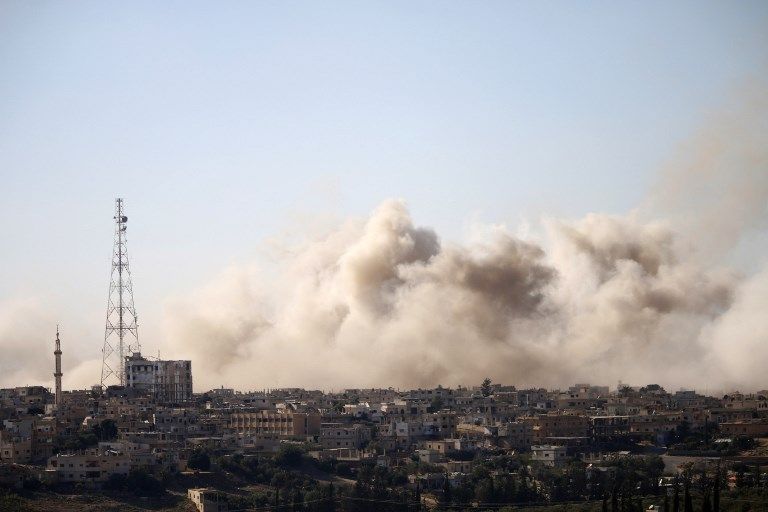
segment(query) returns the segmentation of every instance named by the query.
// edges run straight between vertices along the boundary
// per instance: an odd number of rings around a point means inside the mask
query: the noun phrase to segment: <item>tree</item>
[[[421,511],[421,493],[420,482],[417,480],[416,490],[415,491],[416,511],[419,512]]]
[[[691,482],[690,475],[687,475],[684,480],[684,512],[693,512],[693,506],[692,499],[690,491],[690,484]]]
[[[673,512],[679,512],[679,504],[680,506],[679,499],[679,484],[678,479],[676,476],[674,483],[674,493],[673,508]]]
[[[296,467],[301,463],[304,451],[298,446],[291,444],[282,444],[279,449],[276,459],[277,464],[283,467]]]
[[[482,480],[481,480],[475,488],[475,498],[480,504],[487,503],[493,503],[495,500],[495,494],[494,483],[492,478],[487,478]]]
[[[126,489],[138,496],[157,496],[163,493],[164,488],[162,483],[144,470],[131,470],[129,473],[125,483]]]
[[[194,450],[190,455],[187,465],[190,469],[206,471],[210,469],[210,459],[209,455],[205,452],[201,450]]]
[[[298,512],[303,510],[303,498],[300,489],[297,488],[294,493],[292,503],[292,512]]]
[[[114,420],[110,419],[104,419],[98,424],[93,427],[93,432],[96,437],[101,441],[109,441],[113,440],[117,438],[118,432],[117,426]]]
[[[628,397],[633,395],[634,393],[633,389],[629,386],[627,385],[623,385],[619,388],[618,393],[620,397]]]
[[[447,505],[450,505],[452,500],[451,491],[451,487],[449,479],[446,474],[446,477],[444,478],[443,491],[443,496],[444,500]]]
[[[329,512],[334,512],[336,508],[335,499],[335,493],[334,489],[333,482],[330,482],[328,486],[328,496],[327,507],[324,508]]]
[[[481,391],[483,396],[486,397],[490,396],[492,392],[492,382],[490,378],[485,378],[482,383],[481,386]]]
[[[713,512],[720,512],[720,494],[721,472],[719,463],[718,463],[715,474],[713,485]]]
[[[117,491],[124,490],[126,486],[127,478],[124,474],[114,473],[109,476],[107,480],[103,485],[104,489],[107,490]]]

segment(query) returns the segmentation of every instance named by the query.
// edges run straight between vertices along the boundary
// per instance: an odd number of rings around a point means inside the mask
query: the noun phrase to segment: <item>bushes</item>
[[[341,462],[336,465],[336,469],[335,471],[338,476],[345,477],[350,477],[353,475],[351,467],[348,463]]]
[[[116,491],[124,490],[126,487],[126,483],[127,479],[126,475],[120,474],[112,474],[104,484],[103,487],[105,490]]]
[[[93,434],[97,437],[99,441],[111,441],[117,439],[118,431],[115,421],[111,419],[104,419],[98,424],[94,425],[92,430]]]
[[[301,464],[303,458],[304,452],[300,447],[290,444],[282,444],[276,457],[276,463],[282,467],[295,467]]]
[[[159,480],[144,470],[131,470],[127,476],[122,474],[112,474],[104,485],[104,490],[130,492],[136,496],[155,497],[161,495],[165,490],[164,484]]]
[[[58,453],[61,449],[69,451],[77,451],[96,446],[99,441],[110,441],[117,438],[118,431],[114,420],[110,419],[106,419],[94,425],[92,428],[82,430],[65,438],[59,437],[56,441],[56,446],[54,452]]]
[[[201,450],[194,450],[191,454],[187,463],[188,468],[195,470],[209,471],[211,464],[209,455],[205,452]]]

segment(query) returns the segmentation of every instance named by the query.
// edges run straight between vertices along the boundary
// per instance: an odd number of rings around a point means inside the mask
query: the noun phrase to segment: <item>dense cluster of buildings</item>
[[[318,461],[339,460],[352,466],[366,462],[392,468],[416,461],[433,470],[410,476],[429,489],[435,476],[456,481],[469,473],[481,454],[527,454],[531,462],[556,467],[577,456],[590,462],[634,444],[665,446],[691,432],[703,433],[714,441],[727,443],[739,438],[768,437],[768,391],[746,394],[736,392],[720,397],[705,396],[692,391],[669,392],[656,384],[637,388],[620,385],[617,389],[580,383],[565,390],[525,389],[483,382],[483,386],[403,390],[389,389],[349,389],[332,393],[294,388],[246,392],[221,388],[194,395],[191,362],[152,359],[135,352],[125,358],[124,384],[83,390],[62,391],[61,347],[57,332],[53,392],[42,385],[0,389],[0,485],[17,485],[30,475],[50,484],[75,484],[98,489],[112,478],[140,470],[155,474],[186,471],[193,454],[203,452],[219,455],[275,453],[284,443],[297,444]],[[220,495],[204,489],[192,489],[189,499],[218,508]]]
[[[0,464],[37,465],[43,480],[99,486],[114,474],[126,474],[135,467],[152,472],[185,470],[191,451],[202,449],[221,454],[275,452],[282,443],[302,443],[317,460],[337,459],[353,464],[369,459],[386,466],[398,463],[398,459],[413,459],[439,467],[448,474],[469,472],[472,462],[466,455],[482,450],[527,452],[533,460],[555,466],[575,456],[587,457],[625,441],[641,441],[665,446],[682,427],[690,431],[709,429],[720,437],[747,436],[768,436],[768,391],[754,394],[735,393],[716,398],[685,391],[670,393],[657,386],[617,389],[580,384],[565,390],[525,389],[498,385],[474,388],[442,388],[401,391],[393,389],[349,389],[335,394],[295,388],[246,393],[220,388],[200,394],[191,394],[191,367],[185,361],[150,361],[134,353],[126,366],[128,386],[61,392],[60,400],[46,388],[37,386],[0,389]],[[83,448],[79,443],[88,431],[103,437]],[[107,423],[114,432],[105,432]]]

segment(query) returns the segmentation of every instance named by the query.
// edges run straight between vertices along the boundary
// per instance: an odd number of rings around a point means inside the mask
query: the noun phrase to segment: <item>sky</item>
[[[417,224],[432,227],[445,241],[466,242],[477,225],[507,225],[519,230],[542,217],[580,218],[594,211],[620,215],[639,206],[690,136],[724,108],[743,84],[764,80],[768,66],[768,4],[762,1],[600,2],[86,2],[0,1],[0,313],[17,319],[17,308],[38,310],[29,336],[53,335],[56,321],[62,325],[63,339],[86,360],[100,357],[112,245],[114,197],[124,197],[129,220],[129,247],[142,344],[151,353],[168,350],[166,313],[171,298],[193,294],[231,267],[257,260],[277,242],[306,231],[322,230],[350,218],[365,218],[388,198],[403,198]],[[22,334],[14,334],[13,343],[24,343]]]

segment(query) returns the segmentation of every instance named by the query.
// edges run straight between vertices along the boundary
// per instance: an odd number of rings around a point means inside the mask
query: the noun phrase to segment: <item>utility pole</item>
[[[112,259],[104,342],[102,351],[103,357],[101,376],[101,387],[115,383],[125,386],[125,362],[126,352],[140,352],[140,347],[137,328],[138,324],[136,311],[134,306],[132,282],[127,252],[126,235],[128,218],[124,211],[123,199],[119,198],[115,200],[115,230]]]

